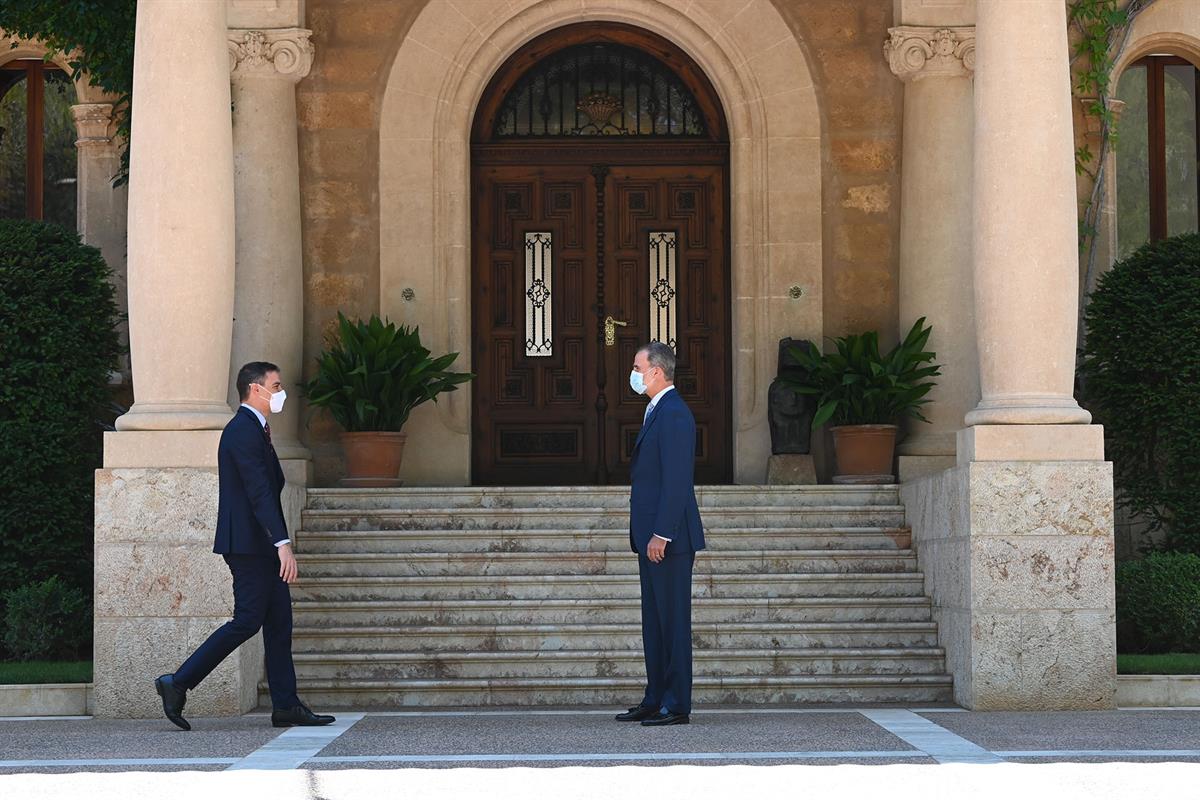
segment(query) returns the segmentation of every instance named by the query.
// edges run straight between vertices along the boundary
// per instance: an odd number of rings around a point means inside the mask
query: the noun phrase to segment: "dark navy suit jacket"
[[[220,439],[218,453],[219,481],[219,502],[214,551],[219,554],[251,554],[274,555],[275,543],[289,538],[280,499],[285,480],[278,458],[267,440],[263,427],[253,412],[243,406],[226,426]]]
[[[642,427],[635,445],[631,465],[631,501],[630,540],[632,549],[644,555],[652,536],[656,534],[671,540],[666,554],[700,551],[706,546],[694,486],[694,467],[696,432],[694,417],[677,390],[671,390],[661,397]]]

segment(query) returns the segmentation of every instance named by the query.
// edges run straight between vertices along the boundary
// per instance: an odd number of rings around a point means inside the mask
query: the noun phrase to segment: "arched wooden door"
[[[701,484],[731,482],[731,431],[728,146],[725,122],[712,87],[694,63],[670,43],[648,32],[622,25],[581,24],[543,34],[514,55],[494,77],[477,111],[472,144],[472,257],[473,439],[473,482],[478,485],[562,485],[627,483],[630,455],[647,401],[630,390],[627,378],[638,346],[653,339],[671,344],[678,354],[676,385],[697,420],[696,477]]]

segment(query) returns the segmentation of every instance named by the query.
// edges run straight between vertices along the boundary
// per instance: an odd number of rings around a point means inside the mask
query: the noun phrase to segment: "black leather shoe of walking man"
[[[183,718],[182,714],[186,699],[186,690],[175,684],[173,675],[167,674],[161,676],[155,680],[156,691],[162,699],[164,713],[168,720],[183,730],[190,731],[191,727],[187,720]]]
[[[335,721],[335,717],[331,715],[317,715],[302,703],[290,709],[274,709],[272,713],[272,725],[278,728],[296,726],[321,726],[330,724]]]

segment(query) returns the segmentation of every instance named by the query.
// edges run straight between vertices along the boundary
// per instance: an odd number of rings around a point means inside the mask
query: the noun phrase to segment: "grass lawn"
[[[22,662],[0,662],[0,684],[78,683],[87,683],[92,681],[93,671],[93,662],[88,661],[44,661]]]
[[[1135,654],[1117,654],[1118,673],[1130,675],[1200,675],[1200,653],[1170,653],[1157,655]]]

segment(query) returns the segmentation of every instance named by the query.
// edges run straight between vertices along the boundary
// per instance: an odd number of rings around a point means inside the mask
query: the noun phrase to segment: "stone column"
[[[967,426],[1026,425],[1086,425],[1092,417],[1073,398],[1078,297],[1077,213],[1073,151],[1072,115],[1065,10],[1061,0],[1010,0],[977,4],[973,233],[975,309],[979,347],[982,400],[966,417]],[[998,433],[1011,441],[1015,435],[1032,444],[1055,436],[1064,456],[1094,441],[1094,434],[1059,431],[1035,431]],[[968,457],[991,433],[975,430],[964,438]]]
[[[892,72],[905,83],[904,96],[899,293],[900,335],[904,335],[918,318],[925,317],[932,330],[930,345],[943,369],[924,412],[930,423],[911,421],[906,439],[898,446],[900,482],[955,466],[956,436],[965,415],[980,400],[971,269],[971,210],[973,122],[971,74],[974,67],[974,28],[970,26],[939,27],[903,26],[890,29],[891,38],[883,47]]]
[[[232,614],[228,567],[212,551],[218,497],[217,448],[220,432],[232,415],[227,399],[234,298],[234,183],[226,3],[188,0],[141,0],[137,5],[128,222],[130,332],[135,404],[105,438],[104,467],[95,474],[95,715],[103,717],[154,717],[162,713],[151,682],[156,675],[174,671],[192,650]],[[255,706],[263,661],[260,637],[244,644],[189,697],[188,710],[197,716],[239,714]]]
[[[128,272],[131,358],[134,377],[134,406],[116,422],[117,431],[219,431],[230,419],[227,388],[234,296],[234,200],[230,96],[224,3],[152,0],[139,4],[136,29],[129,189]]]
[[[298,28],[257,30],[231,29],[228,33],[229,58],[232,70],[233,136],[236,221],[236,287],[228,401],[237,404],[236,371],[249,360],[268,360],[280,366],[289,397],[283,413],[272,417],[272,432],[277,452],[284,461],[311,458],[298,437],[303,341],[303,278],[295,84],[308,73],[312,60],[311,31]],[[305,471],[289,469],[289,480],[302,480]]]
[[[901,486],[901,496],[954,683],[955,701],[972,710],[1104,709],[1114,707],[1116,684],[1112,468],[1103,459],[1103,433],[1072,397],[1079,271],[1065,6],[1061,0],[981,0],[977,3],[973,215],[974,286],[982,397],[958,435],[957,466]]]
[[[127,313],[126,254],[126,220],[127,186],[113,187],[112,180],[120,168],[120,140],[116,139],[112,104],[104,102],[74,104],[72,110],[77,129],[78,169],[77,215],[79,232],[85,242],[98,248],[111,270],[119,311]],[[120,382],[127,383],[130,379],[129,362],[122,358]],[[123,340],[128,336],[128,325],[123,322],[120,326]]]

